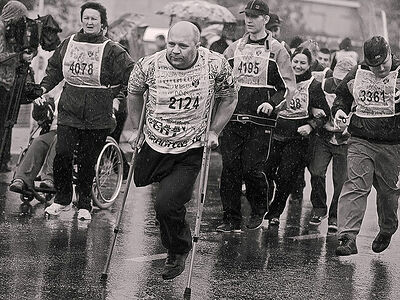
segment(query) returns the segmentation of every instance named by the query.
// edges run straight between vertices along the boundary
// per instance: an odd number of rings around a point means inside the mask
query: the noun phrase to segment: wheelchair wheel
[[[122,153],[116,141],[108,136],[106,144],[103,148],[97,160],[95,178],[92,188],[92,197],[97,206],[102,209],[105,209],[109,207],[114,203],[118,196],[122,185],[123,173],[123,162]]]

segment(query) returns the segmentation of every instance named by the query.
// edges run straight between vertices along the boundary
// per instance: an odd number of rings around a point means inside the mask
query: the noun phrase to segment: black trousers
[[[309,138],[299,138],[297,139],[291,139],[284,141],[273,139],[270,156],[269,157],[265,169],[268,180],[275,182],[275,195],[270,207],[268,214],[268,218],[279,217],[283,212],[285,208],[287,199],[298,177],[304,166],[304,162],[308,162],[309,142]]]
[[[63,205],[67,205],[71,203],[73,190],[72,185],[73,168],[74,150],[77,156],[76,161],[78,168],[78,181],[76,186],[79,196],[77,205],[79,209],[86,209],[91,210],[91,191],[94,175],[95,177],[95,167],[97,159],[105,143],[108,134],[110,129],[90,130],[85,130],[63,125],[58,125],[57,132],[58,137],[56,147],[56,155],[54,161],[54,181],[57,193],[54,202]]]
[[[224,221],[228,221],[238,225],[241,223],[242,216],[241,211],[241,194],[242,180],[246,185],[246,196],[251,206],[252,214],[264,214],[268,207],[268,183],[263,168],[267,160],[271,138],[271,129],[250,123],[244,123],[230,121],[226,126],[221,137],[221,150],[223,166],[221,177],[221,183],[220,192],[224,216]]]
[[[138,154],[134,174],[134,181],[137,186],[145,186],[154,182],[159,182],[160,184],[155,203],[156,217],[160,224],[161,239],[163,246],[172,252],[181,254],[189,252],[192,247],[192,239],[189,224],[185,221],[186,210],[185,205],[191,198],[196,179],[201,167],[202,153],[202,148],[191,149],[181,154],[163,154],[153,150],[146,142]]]
[[[7,116],[7,112],[10,99],[10,92],[6,90],[3,86],[0,86],[0,144],[2,141],[5,129],[5,124]],[[3,160],[3,164],[7,164],[9,161],[11,157],[10,152],[12,134],[11,129],[5,138],[5,146],[3,150],[4,152]]]

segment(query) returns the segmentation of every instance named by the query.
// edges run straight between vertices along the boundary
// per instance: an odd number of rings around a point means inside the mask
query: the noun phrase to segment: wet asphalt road
[[[336,236],[327,236],[327,219],[318,227],[308,225],[311,209],[309,184],[305,190],[303,202],[291,201],[285,211],[279,228],[269,229],[265,227],[259,230],[237,234],[223,234],[215,232],[221,216],[218,181],[221,165],[220,156],[213,154],[207,196],[192,283],[192,299],[379,299],[400,299],[400,233],[395,234],[388,249],[380,254],[372,253],[371,243],[378,231],[374,190],[371,194],[366,216],[357,242],[359,254],[348,257],[336,257],[334,253],[337,242]],[[171,281],[163,281],[160,275],[166,254],[160,243],[152,202],[157,189],[156,185],[140,188],[132,188],[129,193],[107,283],[102,285],[100,278],[113,235],[113,229],[120,206],[120,200],[111,209],[94,211],[92,223],[76,220],[76,209],[49,220],[44,219],[44,205],[32,200],[32,212],[30,216],[21,216],[21,203],[17,194],[9,192],[7,184],[11,181],[12,173],[0,174],[0,299],[182,299],[188,272]],[[193,229],[196,210],[195,200],[188,207],[188,217]],[[249,214],[248,202],[243,198],[244,216]]]

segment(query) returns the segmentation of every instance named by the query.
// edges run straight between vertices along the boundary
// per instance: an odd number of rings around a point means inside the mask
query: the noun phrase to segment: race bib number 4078
[[[93,73],[93,63],[77,62],[72,62],[69,68],[70,71],[75,75],[92,75]]]

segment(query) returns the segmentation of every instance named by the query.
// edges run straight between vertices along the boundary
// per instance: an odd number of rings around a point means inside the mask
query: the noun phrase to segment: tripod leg
[[[10,133],[14,125],[17,121],[22,93],[25,85],[29,69],[29,65],[24,62],[21,66],[17,67],[14,83],[11,90],[9,94],[9,98],[5,121],[3,125],[3,132],[0,133],[2,138],[0,145],[0,165],[2,165],[4,161],[5,151],[7,141],[7,137]]]

